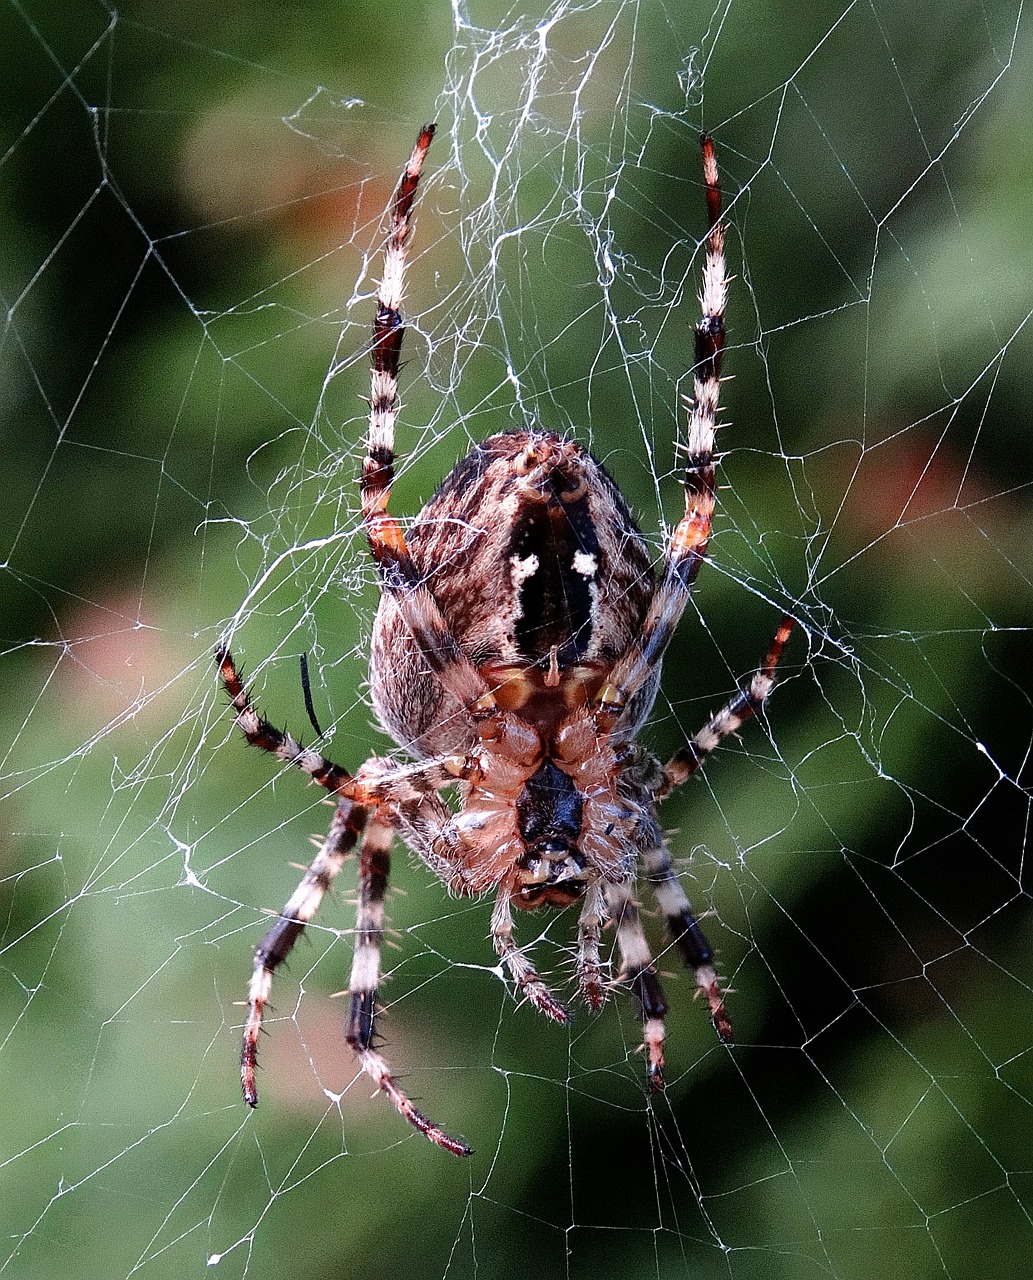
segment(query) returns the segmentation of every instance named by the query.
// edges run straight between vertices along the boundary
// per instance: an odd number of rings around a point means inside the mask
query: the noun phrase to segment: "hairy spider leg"
[[[726,1010],[718,977],[714,966],[715,958],[713,950],[693,912],[690,901],[675,872],[669,850],[663,844],[643,851],[644,878],[650,886],[659,909],[665,919],[672,939],[686,965],[693,970],[698,992],[706,999],[714,1027],[722,1043],[731,1043],[733,1039],[732,1026]]]
[[[260,716],[254,707],[229,650],[221,645],[215,653],[221,681],[230,699],[235,715],[235,721],[249,743],[271,753],[283,762],[296,766],[306,773],[318,784],[337,795],[344,785],[352,781],[352,775],[346,770],[327,759],[320,752],[305,747],[284,730],[280,730]]]
[[[318,784],[337,795],[337,806],[326,837],[300,883],[256,949],[241,1051],[241,1079],[244,1101],[252,1108],[259,1104],[256,1078],[259,1037],[275,971],[287,958],[300,935],[317,912],[325,894],[361,835],[359,870],[359,900],[350,991],[351,1000],[345,1035],[363,1070],[388,1097],[401,1115],[431,1141],[456,1155],[471,1155],[471,1148],[448,1134],[418,1110],[396,1081],[384,1056],[374,1049],[375,1015],[391,833],[389,826],[376,816],[381,800],[376,788],[363,782],[317,752],[304,746],[257,714],[228,650],[220,648],[217,653],[221,679],[230,697],[238,724],[248,742],[303,770]],[[408,777],[422,770],[403,771],[406,793],[416,793]],[[367,803],[358,803],[344,792],[356,789]],[[390,780],[382,784],[385,795],[390,791]],[[436,762],[426,768],[441,769]]]
[[[613,668],[608,681],[596,696],[597,719],[603,730],[617,729],[634,696],[661,660],[688,601],[689,594],[706,555],[715,504],[715,437],[717,426],[728,280],[724,254],[724,228],[721,218],[721,197],[713,140],[705,133],[701,139],[705,188],[709,222],[700,296],[701,318],[695,326],[694,394],[689,406],[682,479],[686,508],[665,549],[663,576],[650,605],[639,636]]]
[[[505,880],[498,891],[491,919],[491,935],[497,952],[509,971],[515,984],[536,1009],[560,1024],[568,1024],[571,1016],[568,1010],[559,1002],[539,975],[526,954],[516,944],[513,938],[512,889]]]
[[[241,1083],[244,1100],[252,1109],[258,1105],[256,1077],[259,1036],[275,970],[286,960],[306,924],[312,920],[330,886],[359,837],[366,822],[366,811],[342,796],[338,801],[328,833],[294,893],[279,913],[275,923],[264,936],[255,951],[254,966],[248,990],[248,1010],[244,1028],[241,1055]]]
[[[606,895],[609,911],[616,925],[618,947],[621,955],[620,981],[629,986],[641,1010],[648,1082],[654,1092],[664,1087],[664,1059],[665,1017],[668,1007],[633,893],[634,881],[628,880],[606,886]]]
[[[578,979],[579,995],[594,1013],[603,1007],[606,998],[602,975],[603,971],[600,954],[601,932],[607,917],[605,893],[599,880],[591,880],[586,890],[578,925],[578,942],[575,966]]]
[[[473,1151],[467,1144],[452,1137],[425,1116],[398,1085],[386,1060],[374,1047],[377,993],[381,975],[381,947],[384,935],[385,899],[390,874],[390,850],[393,834],[389,825],[374,817],[367,827],[360,846],[358,882],[359,893],[355,937],[355,947],[349,987],[350,1005],[346,1026],[346,1040],[357,1056],[364,1071],[389,1098],[402,1116],[432,1142],[458,1156],[469,1156]]]
[[[393,199],[371,344],[371,389],[367,449],[360,482],[362,513],[370,548],[383,588],[396,598],[403,620],[417,641],[434,673],[463,705],[490,717],[496,706],[485,681],[461,651],[430,592],[415,568],[401,527],[387,509],[394,477],[395,429],[399,407],[398,388],[399,361],[405,329],[401,310],[413,203],[424,161],[436,128],[428,123],[421,131]]]
[[[690,901],[675,873],[669,851],[661,844],[642,851],[644,872],[673,940],[688,967],[693,969],[697,987],[707,1001],[714,1027],[723,1043],[731,1043],[733,1034],[714,965],[714,952],[693,913]],[[770,647],[746,690],[736,693],[664,767],[662,784],[654,791],[654,799],[661,800],[695,773],[724,737],[734,733],[761,709],[773,685],[775,670],[794,623],[788,614],[781,622]]]
[[[499,707],[486,681],[458,644],[427,585],[415,567],[401,527],[387,509],[394,477],[395,429],[399,407],[398,386],[399,363],[405,327],[401,309],[412,208],[424,161],[435,132],[435,124],[426,124],[421,131],[393,199],[371,346],[371,390],[367,450],[360,483],[361,507],[369,545],[384,590],[396,600],[402,620],[415,639],[427,663],[444,687],[465,707],[483,741],[491,742],[504,736],[509,718]]]
[[[733,1034],[714,964],[714,951],[693,913],[690,901],[675,873],[669,851],[663,844],[643,850],[643,868],[659,909],[666,921],[673,941],[687,966],[693,969],[697,987],[707,1001],[713,1024],[722,1042],[731,1043]],[[746,690],[736,693],[664,767],[663,781],[654,793],[654,799],[661,800],[695,773],[724,737],[734,733],[761,709],[773,685],[775,670],[794,623],[788,615],[781,622],[770,647]]]
[[[701,317],[695,327],[694,394],[689,406],[682,480],[685,496],[685,510],[665,549],[664,570],[638,636],[614,667],[594,702],[596,725],[603,734],[620,733],[625,713],[634,707],[634,696],[659,664],[682,615],[707,550],[715,504],[715,438],[717,426],[728,280],[726,271],[720,189],[714,144],[706,133],[701,140],[708,222],[700,301]],[[662,1087],[665,1001],[629,885],[607,886],[608,907],[616,920],[623,975],[639,1002],[644,1026],[648,1077],[653,1088]],[[677,903],[667,893],[672,930],[679,921],[683,931],[675,937],[709,1003],[716,1028],[723,1039],[730,1038],[730,1028],[711,961],[713,956],[687,904]],[[691,945],[697,934],[701,946]]]
[[[275,969],[285,961],[307,922],[313,917],[325,893],[362,832],[368,811],[340,793],[352,775],[314,750],[306,749],[286,731],[281,731],[257,713],[228,649],[221,647],[215,652],[221,679],[233,707],[236,723],[249,743],[302,770],[331,793],[338,795],[338,804],[327,836],[296,890],[256,948],[241,1050],[241,1083],[244,1100],[250,1108],[258,1105],[256,1077],[259,1036]]]
[[[739,691],[718,711],[711,716],[706,723],[688,742],[672,756],[663,769],[664,781],[653,796],[658,800],[663,799],[698,771],[723,738],[735,733],[762,708],[773,687],[776,668],[796,620],[787,614],[781,621],[770,646],[747,689]]]

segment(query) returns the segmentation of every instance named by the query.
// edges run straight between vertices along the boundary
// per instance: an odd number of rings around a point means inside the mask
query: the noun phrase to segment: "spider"
[[[372,339],[368,442],[360,480],[363,523],[382,588],[370,650],[372,704],[384,729],[412,758],[404,765],[371,757],[354,775],[259,716],[227,648],[216,651],[221,677],[246,740],[310,775],[337,803],[328,833],[298,887],[256,949],[240,1058],[244,1100],[256,1107],[257,1044],[274,971],[287,957],[350,852],[358,845],[358,902],[345,1037],[363,1070],[417,1131],[459,1157],[472,1151],[423,1114],[403,1090],[378,1045],[375,1023],[391,846],[394,832],[456,896],[495,892],[490,931],[496,953],[518,992],[546,1018],[564,1025],[571,1017],[514,938],[514,910],[579,906],[575,967],[579,998],[595,1012],[614,986],[629,987],[641,1012],[648,1084],[663,1088],[666,1001],[641,920],[635,879],[644,878],[706,1003],[720,1041],[731,1042],[732,1030],[709,946],[676,873],[658,823],[656,804],[695,773],[717,745],[763,707],[794,620],[786,616],[748,687],[734,695],[665,766],[634,741],[658,693],[660,664],[706,553],[715,501],[715,440],[727,287],[717,163],[711,137],[701,136],[708,228],[682,474],[686,509],[666,544],[658,575],[630,509],[604,467],[574,441],[540,428],[511,430],[486,439],[457,464],[405,534],[390,511],[405,268],[414,198],[435,126],[422,128],[392,201]],[[600,951],[606,924],[614,926],[621,966],[611,982]]]

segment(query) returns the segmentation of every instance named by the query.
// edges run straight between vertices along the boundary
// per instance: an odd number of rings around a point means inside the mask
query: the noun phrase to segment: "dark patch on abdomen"
[[[526,503],[515,525],[509,555],[511,569],[513,556],[523,561],[534,554],[539,567],[520,584],[520,615],[515,624],[515,638],[520,655],[532,662],[547,658],[553,646],[557,646],[559,666],[563,667],[582,662],[590,647],[593,629],[593,597],[591,588],[595,575],[587,576],[574,568],[575,555],[579,553],[599,564],[600,548],[586,495],[567,503],[554,491],[544,503]]]

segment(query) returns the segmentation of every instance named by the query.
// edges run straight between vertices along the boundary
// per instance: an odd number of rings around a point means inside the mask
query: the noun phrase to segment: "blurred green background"
[[[97,4],[4,3],[0,39],[3,502],[0,506],[3,677],[0,848],[0,1272],[14,1276],[422,1276],[957,1277],[1023,1274],[1031,1239],[1029,800],[1030,710],[1030,31],[1017,5],[554,4],[522,17],[499,3]],[[414,243],[395,511],[412,514],[474,438],[531,420],[576,432],[612,470],[653,542],[679,507],[673,443],[689,357],[703,217],[696,134],[714,131],[729,209],[730,325],[722,510],[710,566],[670,653],[648,743],[669,754],[751,670],[786,608],[800,619],[770,711],[663,811],[687,886],[720,952],[739,1043],[721,1050],[684,974],[671,973],[668,1096],[644,1098],[636,1021],[625,998],[563,1033],[517,1008],[491,969],[487,903],[457,903],[398,851],[383,1029],[391,1058],[430,1114],[477,1149],[464,1163],[433,1150],[354,1074],[340,1031],[350,954],[350,870],[276,984],[257,1113],[245,1117],[237,1086],[239,1006],[266,912],[282,904],[330,811],[232,733],[208,655],[229,629],[268,715],[304,728],[297,653],[307,652],[331,755],[352,767],[387,743],[369,725],[363,652],[377,598],[354,511],[379,217],[420,122],[440,121]],[[572,919],[520,920],[541,967],[563,983]]]

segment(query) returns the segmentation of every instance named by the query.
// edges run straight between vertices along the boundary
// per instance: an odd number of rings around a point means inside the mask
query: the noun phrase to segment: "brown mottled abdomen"
[[[419,515],[406,537],[413,560],[465,655],[480,668],[504,707],[515,710],[547,734],[568,708],[593,696],[612,664],[640,628],[655,585],[647,547],[623,498],[602,465],[576,444],[549,432],[518,431],[489,437],[458,463]],[[420,756],[471,749],[477,739],[461,709],[427,668],[389,593],[383,594],[376,618],[372,642],[371,687],[376,713],[395,741]],[[636,725],[646,716],[655,694],[659,671],[638,696]]]

